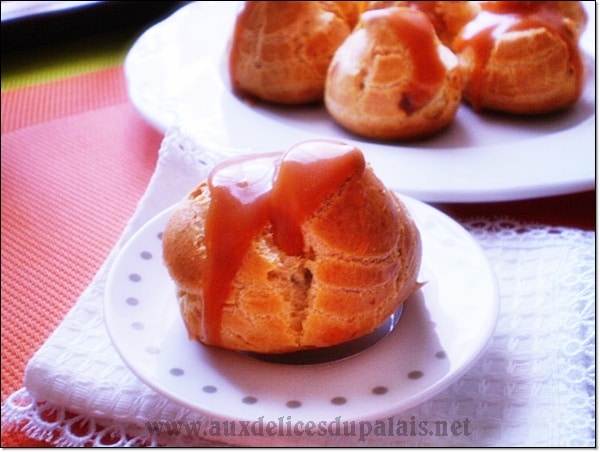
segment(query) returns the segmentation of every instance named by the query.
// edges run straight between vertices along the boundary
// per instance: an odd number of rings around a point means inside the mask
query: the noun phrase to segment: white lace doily
[[[296,440],[299,445],[382,446],[595,446],[595,232],[520,223],[509,220],[483,218],[462,224],[480,244],[496,272],[501,292],[501,310],[495,334],[486,352],[462,378],[430,400],[395,416],[395,422],[446,421],[449,425],[456,420],[470,419],[470,435],[426,436],[413,435],[369,436],[360,441],[356,436],[301,437]],[[150,431],[147,423],[166,422],[177,425],[209,420],[159,395],[139,381],[123,363],[111,344],[103,320],[103,291],[108,269],[117,252],[133,233],[156,214],[177,201],[194,186],[222,156],[200,148],[176,129],[167,134],[160,149],[157,168],[147,190],[121,238],[92,282],[59,326],[28,364],[23,388],[8,398],[2,409],[2,430],[20,429],[32,437],[64,446],[99,445],[129,446],[148,445],[219,445],[220,439],[164,431],[160,435]],[[241,445],[277,445],[277,439],[249,435],[223,438],[223,443]]]

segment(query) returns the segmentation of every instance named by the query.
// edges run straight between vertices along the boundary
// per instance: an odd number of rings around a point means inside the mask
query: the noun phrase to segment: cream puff
[[[515,114],[543,114],[568,108],[579,99],[583,89],[586,73],[582,54],[579,48],[579,38],[586,24],[587,16],[580,2],[525,1],[500,1],[496,2],[480,2],[481,12],[462,29],[452,46],[466,75],[464,98],[477,111],[491,110]]]
[[[302,142],[281,153],[255,154],[229,159],[217,165],[207,179],[178,204],[162,235],[164,262],[176,285],[181,312],[190,337],[207,345],[234,350],[274,354],[332,346],[366,335],[376,329],[420,287],[417,277],[421,263],[421,240],[419,231],[405,205],[376,176],[359,149],[344,143],[324,140]]]
[[[414,8],[394,6],[364,12],[354,30],[336,51],[328,70],[325,89],[325,105],[332,117],[342,126],[357,135],[379,140],[411,140],[430,136],[448,126],[454,119],[461,100],[463,85],[463,77],[456,57],[452,51],[441,43],[430,20],[425,13]]]

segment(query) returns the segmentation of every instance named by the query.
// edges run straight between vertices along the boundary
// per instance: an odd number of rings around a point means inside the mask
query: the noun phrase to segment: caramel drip
[[[288,255],[303,256],[304,244],[301,228],[302,223],[309,217],[350,178],[360,175],[364,171],[365,163],[362,153],[352,146],[330,141],[307,141],[292,148],[285,153],[273,153],[244,156],[218,164],[209,175],[208,182],[211,198],[205,225],[205,239],[207,251],[207,263],[203,283],[203,309],[202,318],[205,336],[209,343],[218,343],[222,308],[229,295],[232,282],[253,240],[267,225],[271,223],[276,246]]]
[[[403,107],[409,114],[420,109],[432,100],[445,81],[446,69],[438,53],[438,43],[433,25],[426,14],[416,9],[405,8],[401,14],[391,14],[385,9],[371,11],[363,16],[363,20],[368,21],[379,17],[383,20],[389,20],[391,28],[397,37],[398,42],[403,43],[409,54],[409,58],[413,66],[413,71],[409,88],[402,99]]]
[[[520,31],[538,28],[544,28],[561,37],[569,49],[569,59],[573,63],[579,87],[583,86],[583,63],[579,54],[578,44],[576,39],[563,21],[563,17],[546,2],[526,1],[500,1],[484,3],[481,11],[476,18],[467,24],[453,43],[453,50],[459,53],[469,46],[474,50],[475,63],[471,79],[471,101],[473,108],[477,111],[481,111],[481,94],[483,87],[485,69],[490,57],[497,39],[504,34],[511,31]]]
[[[427,15],[428,19],[429,19],[436,30],[444,28],[444,24],[440,16],[436,13],[438,1],[411,1],[407,3],[409,7],[420,11]]]

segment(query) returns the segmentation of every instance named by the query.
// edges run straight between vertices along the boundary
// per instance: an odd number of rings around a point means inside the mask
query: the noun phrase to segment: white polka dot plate
[[[419,201],[402,196],[421,232],[423,244],[423,261],[419,280],[427,284],[407,302],[395,329],[366,350],[343,360],[317,364],[286,364],[266,362],[240,353],[210,348],[188,339],[175,296],[175,288],[162,261],[161,234],[171,210],[161,213],[139,230],[118,254],[108,277],[105,294],[105,317],[110,337],[123,360],[142,381],[170,399],[216,419],[245,421],[289,419],[296,421],[329,422],[335,420],[376,420],[402,411],[428,399],[458,379],[483,352],[494,330],[499,308],[499,296],[494,273],[480,247],[462,227],[444,214]]]

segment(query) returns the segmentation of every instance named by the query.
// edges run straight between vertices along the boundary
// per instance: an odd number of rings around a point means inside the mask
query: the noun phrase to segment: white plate
[[[281,108],[245,104],[230,93],[226,71],[225,52],[239,5],[235,2],[197,2],[181,9],[140,36],[127,55],[124,66],[130,98],[141,114],[163,132],[173,125],[181,126],[199,141],[218,149],[232,149],[237,153],[283,150],[303,139],[322,137],[340,138],[361,148],[386,186],[421,200],[431,202],[471,202],[525,199],[590,190],[595,186],[595,59],[595,25],[594,2],[587,2],[591,19],[581,44],[588,53],[589,78],[584,93],[576,106],[567,112],[538,118],[513,118],[490,114],[478,116],[467,106],[460,106],[454,125],[434,138],[414,144],[385,144],[366,141],[349,134],[336,125],[323,107],[301,108]]]
[[[175,296],[175,288],[162,261],[161,232],[172,209],[163,212],[141,229],[122,249],[109,273],[105,293],[105,319],[111,339],[125,362],[142,381],[167,397],[194,410],[222,420],[247,421],[289,419],[295,421],[332,422],[338,417],[347,421],[383,418],[421,403],[445,388],[461,376],[483,352],[495,328],[499,307],[499,297],[495,275],[479,246],[463,228],[441,212],[419,201],[402,196],[421,232],[423,244],[423,266],[418,280],[428,282],[414,297],[407,301],[396,329],[367,350],[341,361],[312,365],[272,364],[234,352],[210,348],[188,339]]]

